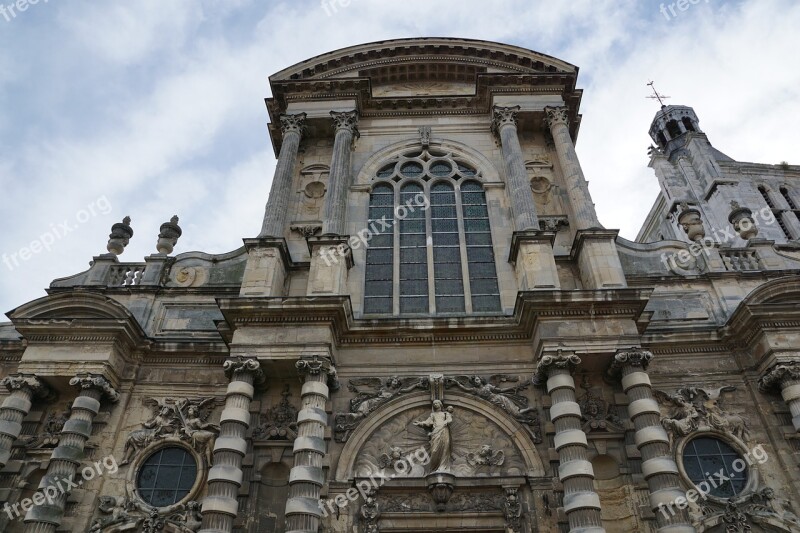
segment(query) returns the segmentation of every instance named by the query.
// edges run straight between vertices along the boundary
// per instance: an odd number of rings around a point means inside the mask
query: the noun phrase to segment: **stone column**
[[[494,106],[492,127],[499,135],[504,159],[507,179],[508,194],[510,199],[516,231],[539,231],[538,218],[524,159],[518,136],[516,116],[521,107],[506,107]]]
[[[28,414],[31,408],[33,399],[37,398],[46,400],[54,396],[52,390],[40,379],[36,375],[14,374],[2,379],[0,384],[6,387],[11,394],[5,399],[0,409],[0,470],[8,463],[11,455],[13,442],[19,437],[22,428],[21,423]]]
[[[601,227],[596,214],[595,210],[582,169],[575,150],[568,126],[568,111],[566,107],[545,107],[546,117],[555,145],[561,169],[563,174],[568,195],[575,215],[575,225],[577,230],[581,230]]]
[[[213,452],[213,465],[209,472],[207,481],[208,491],[202,505],[202,524],[200,533],[230,533],[233,529],[233,524],[238,512],[238,493],[243,481],[242,463],[247,451],[246,432],[250,424],[250,415],[249,408],[255,393],[255,387],[263,383],[265,378],[258,359],[239,357],[224,362],[224,372],[230,381],[226,394],[226,403],[220,418],[220,435],[216,440]]]
[[[790,409],[792,416],[792,422],[796,432],[800,432],[800,362],[792,361],[780,363],[773,367],[763,376],[759,380],[759,391],[766,392],[773,390],[779,390],[784,400]]]
[[[290,115],[281,115],[280,120],[283,139],[267,204],[261,232],[258,237],[269,237],[282,238],[284,234],[286,212],[287,214],[292,188],[292,181],[304,124],[306,113]]]
[[[651,508],[656,516],[657,529],[658,533],[696,533],[686,509],[678,509],[674,504],[677,498],[684,498],[687,494],[681,489],[677,466],[671,451],[669,437],[660,422],[661,416],[658,404],[653,397],[651,383],[646,369],[653,356],[651,352],[636,348],[617,352],[608,371],[610,376],[621,381],[623,389],[628,399],[628,414],[635,427],[634,441],[642,457],[642,472],[648,484]]]
[[[324,207],[322,235],[345,235],[345,214],[347,191],[351,181],[351,154],[354,137],[360,136],[357,128],[358,120],[358,111],[338,112],[330,111],[334,124],[335,138],[329,176],[329,190]]]
[[[576,400],[574,379],[571,374],[575,366],[581,362],[580,358],[574,354],[565,355],[559,350],[558,355],[544,355],[539,361],[533,383],[540,385],[545,384],[552,401],[550,417],[555,427],[555,448],[559,457],[559,477],[564,489],[564,510],[568,519],[571,533],[605,533],[601,519],[600,500],[593,486],[594,474],[592,465],[587,458],[588,441],[581,425],[581,410]]]
[[[289,476],[289,494],[285,512],[287,533],[317,533],[322,512],[319,502],[322,487],[325,482],[323,463],[326,453],[325,431],[328,421],[325,405],[329,397],[330,387],[338,388],[335,369],[328,358],[313,357],[300,359],[296,365],[303,382],[301,393],[302,410],[298,414],[298,435],[294,442],[294,464]]]
[[[75,477],[84,455],[84,445],[91,435],[93,421],[99,411],[102,398],[114,403],[119,402],[119,394],[101,374],[77,374],[70,380],[69,384],[79,388],[79,394],[72,404],[70,417],[63,426],[58,446],[53,450],[46,473],[42,478],[39,485],[40,493],[60,487],[68,487],[67,479],[80,486],[83,481]],[[26,533],[55,533],[61,522],[69,492],[69,488],[65,491],[58,490],[56,496],[40,505],[35,505],[29,509],[24,519]]]

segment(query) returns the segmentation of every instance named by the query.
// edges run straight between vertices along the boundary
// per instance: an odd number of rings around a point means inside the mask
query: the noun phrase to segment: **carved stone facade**
[[[401,39],[329,52],[271,76],[270,137],[278,159],[259,235],[248,235],[242,248],[225,254],[172,253],[183,232],[176,216],[161,227],[157,254],[126,264],[119,258],[133,236],[130,216],[114,225],[107,246],[85,272],[53,281],[46,297],[17,307],[0,327],[0,467],[0,530],[7,532],[400,533],[445,532],[536,533],[800,531],[800,264],[799,167],[738,163],[712,147],[691,107],[667,105],[655,114],[650,162],[662,189],[636,243],[599,223],[586,183],[604,178],[585,175],[574,148],[581,121],[577,66],[511,45],[459,39]]]

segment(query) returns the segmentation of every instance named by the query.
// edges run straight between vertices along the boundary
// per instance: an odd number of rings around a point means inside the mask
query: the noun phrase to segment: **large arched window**
[[[384,228],[378,232],[373,232],[367,248],[364,312],[370,315],[442,315],[501,312],[500,301],[486,198],[477,171],[468,164],[450,155],[426,150],[402,156],[383,166],[377,173],[370,200],[369,215],[369,228]]]

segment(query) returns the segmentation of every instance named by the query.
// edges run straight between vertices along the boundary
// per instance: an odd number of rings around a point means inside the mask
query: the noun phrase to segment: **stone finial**
[[[694,207],[690,207],[686,202],[680,203],[681,212],[678,216],[678,223],[686,233],[689,239],[694,242],[698,242],[704,238],[706,234],[700,211]]]
[[[182,230],[178,224],[179,218],[176,214],[169,221],[162,224],[160,228],[160,232],[158,236],[157,249],[159,253],[169,255],[173,250],[179,238],[182,234]]]
[[[85,373],[81,373],[70,379],[69,384],[82,390],[97,389],[112,403],[118,403],[120,396],[119,394],[105,377],[99,374]]]
[[[742,239],[747,240],[757,237],[758,229],[752,215],[752,211],[745,207],[740,206],[738,202],[732,200],[731,205],[732,212],[729,215],[728,220]]]
[[[128,244],[130,239],[133,235],[133,230],[130,225],[131,220],[130,216],[126,216],[121,223],[115,223],[112,227],[107,246],[107,251],[116,256],[121,255]]]

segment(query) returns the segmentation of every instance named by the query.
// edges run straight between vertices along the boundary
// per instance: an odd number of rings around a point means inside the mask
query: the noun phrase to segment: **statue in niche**
[[[425,420],[419,421],[414,421],[414,425],[429,430],[430,450],[430,462],[431,472],[446,472],[450,469],[451,455],[451,449],[450,424],[453,422],[452,407],[449,407],[445,410],[440,400],[434,400],[432,406],[432,412]]]
[[[520,422],[527,425],[538,427],[539,422],[537,417],[531,413],[535,412],[537,408],[528,406],[528,398],[518,393],[528,387],[529,383],[519,384],[519,377],[504,375],[494,375],[489,378],[489,382],[479,376],[458,376],[445,379],[445,388],[455,386],[468,393],[473,394],[488,401],[508,413]],[[511,387],[501,388],[498,383],[511,382],[516,384]]]

